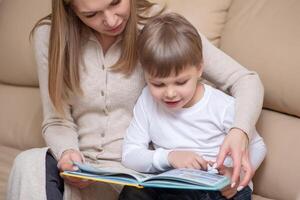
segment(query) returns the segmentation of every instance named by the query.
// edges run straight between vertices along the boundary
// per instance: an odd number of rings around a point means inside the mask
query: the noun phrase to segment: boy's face
[[[202,73],[202,67],[191,66],[187,66],[185,69],[180,72],[177,76],[173,72],[169,77],[161,78],[153,77],[147,73],[145,73],[145,78],[151,93],[155,100],[168,108],[174,110],[189,107],[193,105],[200,99],[199,95],[201,95],[201,88],[197,81],[201,77]]]

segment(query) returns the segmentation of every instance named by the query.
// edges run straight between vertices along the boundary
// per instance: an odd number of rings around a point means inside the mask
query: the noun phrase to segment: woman
[[[65,199],[88,198],[102,198],[95,191],[108,190],[110,186],[105,185],[94,187],[91,183],[77,179],[60,178],[59,171],[70,170],[76,170],[72,162],[88,162],[96,165],[107,166],[120,165],[122,138],[131,119],[133,107],[145,84],[140,66],[137,60],[137,48],[138,27],[148,19],[162,13],[154,5],[146,0],[52,0],[52,14],[38,22],[34,30],[35,51],[38,69],[40,88],[44,114],[43,135],[49,148],[34,149],[23,152],[16,158],[9,181],[8,199],[62,199],[63,194]],[[230,153],[234,161],[234,173],[232,177],[232,185],[236,186],[241,166],[245,172],[245,176],[240,185],[247,185],[252,175],[252,170],[249,162],[247,149],[248,141],[260,112],[263,96],[263,89],[260,81],[256,73],[248,71],[229,57],[209,43],[202,34],[203,41],[204,67],[204,77],[222,89],[227,90],[237,99],[235,124],[226,137],[219,154],[218,165],[222,164],[226,155]],[[86,188],[79,191],[75,188]]]

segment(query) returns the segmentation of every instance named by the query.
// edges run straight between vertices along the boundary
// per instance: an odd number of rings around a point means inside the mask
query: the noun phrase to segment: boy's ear
[[[146,81],[149,79],[149,74],[148,73],[144,71],[144,77]]]
[[[197,66],[198,72],[198,77],[201,78],[203,73],[203,63],[201,63]]]

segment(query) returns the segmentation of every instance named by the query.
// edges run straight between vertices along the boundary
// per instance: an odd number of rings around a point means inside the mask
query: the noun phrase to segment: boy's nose
[[[168,88],[166,92],[166,96],[168,99],[172,99],[176,97],[176,91],[174,89],[170,88],[169,89]]]

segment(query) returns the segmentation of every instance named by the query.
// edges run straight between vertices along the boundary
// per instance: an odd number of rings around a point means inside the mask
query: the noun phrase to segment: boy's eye
[[[162,83],[151,83],[151,85],[153,85],[155,87],[163,87],[165,85]]]
[[[183,81],[177,82],[175,83],[178,85],[182,85],[186,84],[188,80]]]
[[[113,6],[117,5],[122,1],[120,0],[113,0],[110,5]]]

